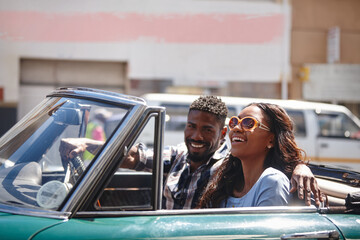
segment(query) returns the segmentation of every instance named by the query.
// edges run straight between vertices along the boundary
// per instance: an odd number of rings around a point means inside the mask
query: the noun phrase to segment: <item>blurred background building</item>
[[[360,100],[360,1],[354,0],[295,0],[291,1],[292,15],[291,42],[291,56],[292,76],[290,82],[289,98],[293,98],[341,104],[347,106],[352,112],[358,116],[360,115],[360,110],[359,106]]]
[[[64,2],[41,0],[32,1],[20,0],[0,0],[0,135],[43,99],[46,94],[57,87],[92,87],[140,96],[145,93],[158,92],[209,94],[248,97],[303,99],[344,104],[359,116],[360,93],[360,0],[295,0],[291,1],[271,0],[183,0],[179,1],[171,0],[106,0],[102,1],[90,0]]]

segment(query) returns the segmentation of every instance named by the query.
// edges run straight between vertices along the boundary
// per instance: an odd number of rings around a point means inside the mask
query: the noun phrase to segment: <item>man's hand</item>
[[[135,169],[139,161],[139,157],[138,148],[137,146],[132,146],[128,152],[128,154],[126,158],[123,161],[120,166],[120,168],[122,168]]]
[[[308,206],[312,205],[311,204],[311,192],[313,193],[315,200],[315,202],[316,206],[320,206],[321,202],[325,200],[321,191],[319,187],[318,186],[316,179],[312,173],[309,167],[308,167],[304,164],[298,164],[295,168],[292,175],[291,182],[292,188],[290,189],[290,193],[294,193],[297,189],[299,199],[304,199],[304,194],[305,196],[305,204]]]
[[[86,138],[65,138],[61,140],[61,141],[59,149],[60,153],[62,159],[71,159],[77,155],[79,155],[85,151],[86,150],[87,150],[93,154],[97,154],[95,153],[100,149],[103,144],[103,142]]]

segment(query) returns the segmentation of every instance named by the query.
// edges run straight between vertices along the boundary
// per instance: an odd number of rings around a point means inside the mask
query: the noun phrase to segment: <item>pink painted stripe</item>
[[[277,41],[281,38],[283,31],[283,14],[261,15],[233,14],[149,14],[127,13],[107,13],[103,12],[97,13],[55,13],[2,11],[0,14],[0,39],[18,41],[51,42],[131,42],[141,39],[148,38],[155,42],[178,43],[224,43],[237,44],[248,43],[252,44],[267,43]]]

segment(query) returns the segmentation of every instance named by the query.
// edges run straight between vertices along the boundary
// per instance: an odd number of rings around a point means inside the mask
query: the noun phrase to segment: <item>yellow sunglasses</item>
[[[245,117],[241,119],[240,119],[236,116],[234,116],[230,118],[228,126],[229,126],[230,130],[231,130],[237,126],[238,125],[245,131],[252,131],[256,128],[258,127],[261,129],[268,131],[270,131],[270,128],[267,126],[259,122],[256,118],[252,117]]]

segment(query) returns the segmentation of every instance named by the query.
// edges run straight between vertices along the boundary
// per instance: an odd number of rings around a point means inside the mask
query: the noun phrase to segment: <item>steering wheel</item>
[[[64,181],[65,183],[70,182],[68,183],[74,184],[82,173],[84,172],[85,168],[84,162],[81,158],[80,155],[76,154],[75,157],[71,158],[68,159],[68,163],[66,168],[66,172]]]

